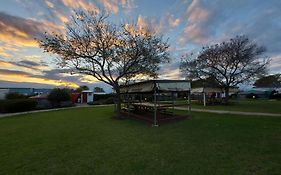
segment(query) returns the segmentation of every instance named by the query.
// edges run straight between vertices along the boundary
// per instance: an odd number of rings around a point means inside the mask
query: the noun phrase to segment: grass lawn
[[[32,114],[22,116],[0,119],[0,174],[104,174],[159,174],[163,175],[178,174],[223,174],[253,174],[268,175],[281,174],[281,118],[275,117],[253,117],[233,115],[225,115],[202,113],[193,113],[193,119],[164,125],[157,128],[151,127],[144,123],[132,120],[115,120],[111,118],[113,111],[113,107],[99,107],[97,108],[80,108]]]
[[[274,113],[278,113],[281,114],[281,100],[262,100],[258,99],[260,100],[231,100],[229,105],[208,105],[205,107],[204,108],[203,104],[199,104],[197,101],[193,101],[192,104],[192,108],[201,109],[205,109],[222,110],[235,111],[254,112]],[[181,100],[182,101],[177,101],[177,104],[186,104],[186,102]]]

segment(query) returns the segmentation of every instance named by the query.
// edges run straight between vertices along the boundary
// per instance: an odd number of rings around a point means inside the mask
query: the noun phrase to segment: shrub
[[[61,102],[66,101],[70,101],[71,97],[70,94],[70,90],[65,88],[64,89],[56,88],[52,90],[48,96],[48,100],[52,103],[53,106],[59,107],[61,106]]]
[[[0,112],[6,113],[15,112],[20,112],[32,110],[36,108],[37,104],[37,102],[35,100],[31,99],[7,99],[9,100],[4,100],[0,101]]]
[[[93,105],[109,104],[114,104],[114,94],[94,94],[94,102],[92,103],[87,103]]]
[[[94,94],[94,101],[104,100],[110,98],[114,98],[114,94]]]
[[[28,97],[26,96],[25,95],[14,92],[6,94],[6,99],[25,99]]]

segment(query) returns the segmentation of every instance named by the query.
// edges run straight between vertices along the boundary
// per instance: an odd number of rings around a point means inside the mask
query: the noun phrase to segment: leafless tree
[[[185,73],[186,75],[195,79],[204,79],[209,77],[213,77],[219,84],[224,90],[226,95],[225,101],[228,102],[229,96],[229,88],[232,86],[236,86],[244,82],[253,80],[262,75],[266,73],[269,59],[262,56],[265,51],[265,47],[259,46],[255,43],[251,41],[245,36],[238,36],[229,40],[229,41],[214,45],[204,47],[197,57],[192,54],[188,54],[183,56],[180,66],[181,71]]]
[[[167,42],[162,39],[164,38],[149,29],[143,28],[134,24],[124,24],[116,25],[111,23],[107,14],[103,12],[83,11],[79,11],[74,14],[66,25],[66,30],[64,34],[46,33],[44,39],[39,40],[40,47],[44,49],[44,51],[58,55],[60,60],[59,63],[64,67],[70,68],[73,72],[92,76],[101,81],[113,87],[116,92],[117,100],[117,116],[120,117],[121,104],[120,93],[120,84],[124,81],[131,79],[138,75],[157,76],[157,70],[159,70],[159,65],[169,61],[169,55],[168,50],[169,46]]]

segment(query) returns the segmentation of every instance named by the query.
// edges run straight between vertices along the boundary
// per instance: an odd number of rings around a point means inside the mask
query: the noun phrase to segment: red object
[[[82,93],[74,92],[72,93],[71,94],[71,99],[72,103],[78,103],[78,98],[80,98],[81,94]]]

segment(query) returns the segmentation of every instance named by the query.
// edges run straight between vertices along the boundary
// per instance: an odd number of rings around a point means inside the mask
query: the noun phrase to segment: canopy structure
[[[188,95],[184,97],[187,104],[179,104],[179,105],[188,107],[188,114],[190,114],[191,109],[190,105],[190,101],[191,83],[186,80],[147,80],[149,81],[140,82],[132,84],[121,86],[120,93],[123,94],[126,99],[127,104],[126,105],[126,116],[133,116],[136,118],[142,119],[153,122],[154,126],[158,126],[160,122],[176,120],[186,118],[188,117],[186,115],[185,117],[176,115],[174,111],[174,107],[176,106],[175,101],[176,96],[177,92],[182,92]],[[160,98],[164,94],[171,94],[172,100],[173,101],[171,105],[167,104],[167,101],[161,101]],[[140,97],[138,101],[133,97],[138,96]],[[151,102],[146,101],[150,98]],[[143,98],[144,95],[148,98]],[[172,109],[172,112],[169,111]],[[153,119],[149,118],[152,117]]]
[[[213,100],[212,103],[215,100],[219,99],[221,103],[222,98],[224,98],[225,92],[223,88],[215,87],[199,87],[191,90],[191,94],[196,95],[198,95],[203,98],[203,105],[206,106],[208,98],[210,101],[210,99]],[[239,90],[239,89],[234,87],[230,87],[229,90],[229,95],[237,93]],[[211,95],[211,99],[210,97]]]
[[[181,92],[190,91],[191,89],[191,84],[189,81],[185,80],[147,80],[149,81],[140,82],[124,86],[123,85],[120,89],[120,92],[124,94],[125,93],[145,93],[157,91],[158,92]]]

